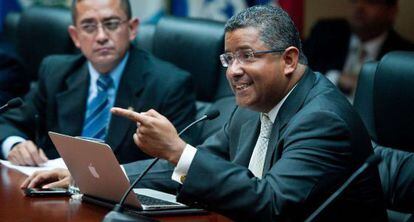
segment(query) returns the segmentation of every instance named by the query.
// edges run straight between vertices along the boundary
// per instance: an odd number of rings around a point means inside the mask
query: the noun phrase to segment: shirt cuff
[[[128,177],[124,167],[123,165],[120,165],[121,169],[128,180],[129,182],[129,177]]]
[[[328,72],[327,70],[325,77],[326,75],[326,78],[330,80],[334,85],[337,85],[339,80],[339,78],[341,74],[342,73],[338,70],[329,70]]]
[[[188,144],[187,144],[183,151],[182,155],[181,155],[176,167],[175,166],[171,179],[181,184],[183,184],[188,171],[191,164],[197,151],[197,149],[192,146]]]
[[[11,137],[7,137],[2,144],[2,153],[5,159],[7,159],[9,153],[12,148],[12,146],[18,143],[26,141],[27,140],[23,138],[18,136],[9,136]]]

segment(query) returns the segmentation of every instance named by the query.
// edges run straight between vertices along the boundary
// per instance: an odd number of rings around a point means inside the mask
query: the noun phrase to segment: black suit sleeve
[[[414,208],[413,204],[414,198],[414,178],[413,174],[414,170],[414,153],[394,149],[377,145],[374,145],[374,150],[376,154],[382,157],[382,162],[380,162],[379,167],[381,182],[385,196],[388,209],[404,212],[414,212]]]
[[[24,70],[22,64],[18,60],[8,53],[0,49],[0,105],[4,104],[9,100],[15,97],[24,95],[29,89],[29,79],[25,75]]]
[[[20,107],[9,111],[0,117],[0,143],[2,144],[7,137],[12,136],[19,136],[26,139],[32,139],[32,141],[34,137],[35,121],[34,116],[38,113],[41,122],[45,115],[46,99],[46,94],[45,79],[48,75],[47,74],[47,58],[42,64],[40,70],[40,76],[38,81],[25,97],[23,105]]]
[[[337,178],[331,175],[343,175],[349,173],[350,144],[343,139],[350,136],[349,128],[345,122],[333,113],[323,112],[318,112],[304,115],[297,119],[292,119],[294,123],[287,128],[283,137],[282,147],[283,151],[281,158],[274,164],[262,180],[257,179],[247,168],[228,161],[223,150],[228,149],[229,138],[236,139],[231,137],[232,132],[226,132],[226,128],[215,136],[216,142],[213,146],[199,148],[191,165],[185,182],[179,193],[178,200],[190,205],[194,205],[219,212],[237,221],[275,221],[289,219],[303,219],[305,212],[315,208],[308,203],[319,203],[319,201],[309,201],[309,199],[326,198],[327,192],[326,187],[332,187],[332,184],[339,182]],[[216,149],[221,145],[222,149]],[[293,214],[298,218],[292,218]],[[315,128],[315,123],[319,124]]]

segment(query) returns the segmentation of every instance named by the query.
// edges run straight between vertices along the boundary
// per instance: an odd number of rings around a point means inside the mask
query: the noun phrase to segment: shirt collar
[[[267,113],[268,116],[272,123],[274,123],[278,114],[279,111],[281,107],[287,98],[296,87],[297,85],[296,83],[295,85],[281,101]]]
[[[124,57],[118,65],[111,71],[107,74],[112,78],[114,84],[114,88],[117,89],[123,72],[125,68],[127,61],[129,57],[129,52],[127,52]],[[97,80],[101,74],[94,68],[90,61],[88,61],[88,68],[91,80],[91,83],[96,83]]]

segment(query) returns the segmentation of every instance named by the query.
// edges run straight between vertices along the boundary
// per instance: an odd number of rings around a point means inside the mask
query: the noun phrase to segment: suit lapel
[[[238,150],[233,162],[243,166],[248,166],[254,147],[257,141],[258,136],[260,129],[260,119],[258,114],[256,117],[246,122],[242,125],[238,144]]]
[[[270,169],[273,157],[274,154],[277,148],[276,147],[277,143],[279,140],[280,131],[278,122],[276,121],[273,126],[271,133],[270,139],[268,145],[265,158],[266,158],[265,160],[264,169],[263,167],[264,172],[263,175]]]
[[[304,75],[298,83],[295,89],[293,90],[280,109],[278,114],[276,118],[274,126],[272,130],[270,140],[268,146],[264,168],[264,174],[270,169],[274,162],[279,159],[283,150],[278,150],[279,146],[278,145],[280,141],[280,137],[286,125],[290,120],[299,110],[302,106],[309,92],[314,85],[315,77],[314,73],[308,68],[307,68]]]
[[[90,78],[88,72],[87,65],[86,61],[82,66],[67,78],[65,82],[67,89],[61,92],[56,95],[57,111],[57,116],[60,132],[64,134],[77,136],[81,134],[83,125],[84,118],[86,107],[86,100],[88,93],[88,89]]]
[[[132,109],[138,111],[142,109],[143,103],[144,101],[140,100],[139,96],[145,85],[145,76],[148,72],[147,63],[148,59],[143,53],[139,51],[134,48],[130,49],[130,55],[129,57],[119,84],[117,92],[114,106],[128,109]],[[108,137],[105,141],[115,150],[117,149],[124,139],[132,139],[130,138],[125,138],[128,132],[129,128],[136,127],[136,124],[129,120],[125,118],[114,115],[112,115],[108,131]]]

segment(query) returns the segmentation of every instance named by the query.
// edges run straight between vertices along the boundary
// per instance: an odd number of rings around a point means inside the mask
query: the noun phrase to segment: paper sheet
[[[23,174],[30,175],[35,172],[41,170],[49,170],[57,168],[67,168],[62,158],[58,158],[56,159],[50,160],[41,166],[32,167],[26,166],[17,166],[10,163],[9,161],[1,160],[0,161],[1,164],[9,168],[15,169],[23,173]]]

